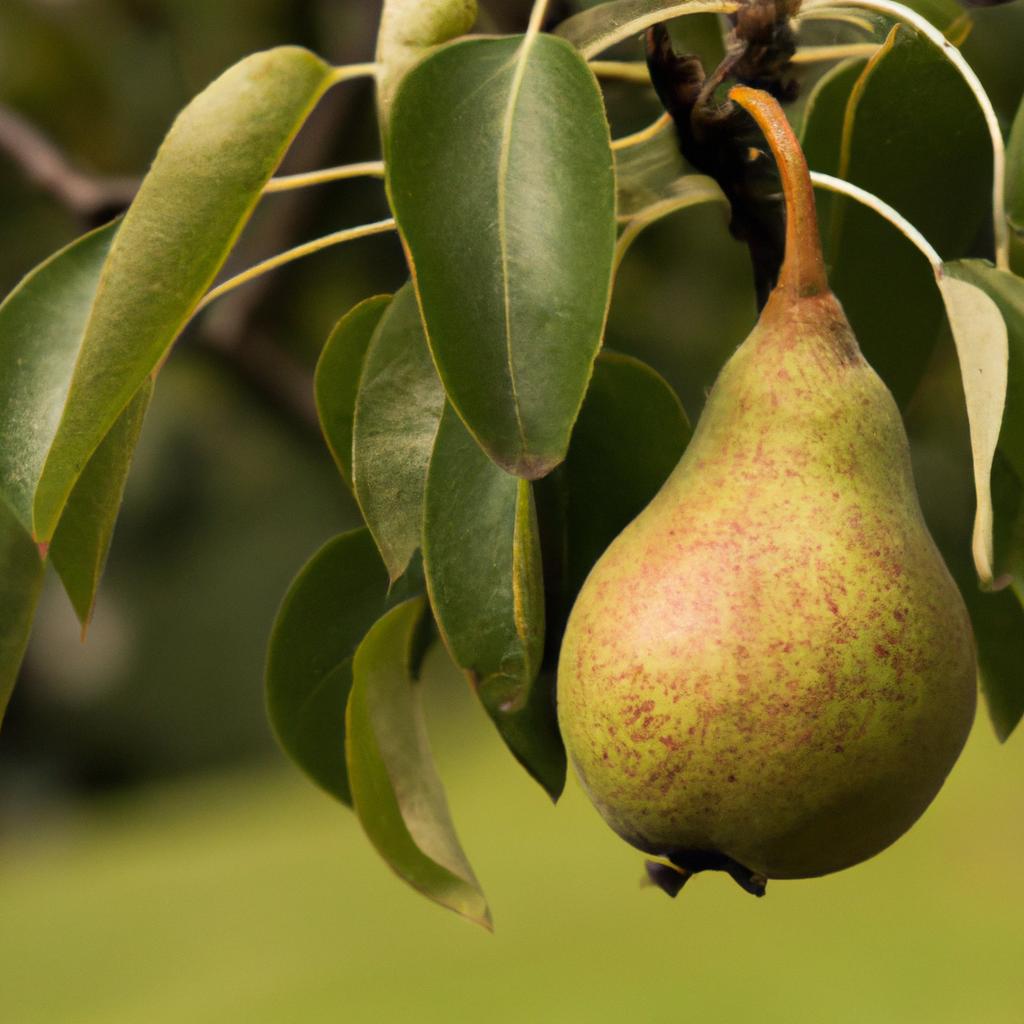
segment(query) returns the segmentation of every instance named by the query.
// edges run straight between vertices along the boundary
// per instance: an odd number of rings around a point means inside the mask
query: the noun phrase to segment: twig
[[[107,177],[90,175],[76,168],[54,143],[23,117],[6,107],[0,105],[0,149],[10,157],[31,184],[50,194],[71,212],[90,225],[100,223],[122,212],[131,202],[139,186],[138,179],[126,177]]]

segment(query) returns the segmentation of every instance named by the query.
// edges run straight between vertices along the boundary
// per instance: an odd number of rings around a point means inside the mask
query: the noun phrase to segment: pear
[[[710,394],[691,443],[659,493],[601,556],[578,595],[565,632],[558,665],[558,716],[564,740],[582,785],[609,825],[631,845],[674,864],[682,878],[705,868],[725,869],[750,891],[762,894],[765,880],[819,876],[857,864],[888,846],[914,823],[936,795],[965,742],[976,708],[976,662],[972,631],[963,601],[925,525],[913,481],[907,437],[891,393],[863,357],[839,303],[827,285],[807,164],[779,106],[764,93],[737,86],[729,96],[752,114],[770,141],[782,178],[787,210],[786,256],[779,280],[752,333],[727,362]],[[654,879],[672,892],[682,882],[663,884],[663,865],[649,865]]]

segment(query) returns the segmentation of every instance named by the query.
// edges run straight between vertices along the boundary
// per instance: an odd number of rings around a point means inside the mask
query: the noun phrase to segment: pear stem
[[[807,163],[797,138],[779,103],[766,92],[744,86],[734,86],[728,96],[751,115],[765,136],[777,164],[785,198],[786,212],[785,255],[777,286],[802,297],[828,293],[829,286],[821,247],[813,188]]]

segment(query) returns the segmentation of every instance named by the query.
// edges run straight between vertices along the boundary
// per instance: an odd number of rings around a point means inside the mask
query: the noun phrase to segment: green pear
[[[732,95],[765,129],[780,168],[787,204],[787,252],[780,279],[754,330],[721,371],[684,457],[649,506],[617,538],[593,568],[572,610],[561,650],[557,681],[559,725],[582,785],[610,826],[630,844],[675,864],[684,876],[705,868],[724,868],[753,892],[763,892],[763,879],[814,877],[848,867],[879,853],[908,829],[933,800],[962,748],[976,711],[976,663],[972,631],[964,603],[925,525],[914,485],[907,437],[892,395],[865,359],[825,275],[807,166],[778,106],[762,93],[737,87]]]

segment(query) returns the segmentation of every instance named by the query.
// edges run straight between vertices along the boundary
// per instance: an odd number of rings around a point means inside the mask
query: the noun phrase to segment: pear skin
[[[824,279],[809,179],[795,139],[780,153],[769,131],[786,190],[789,215],[786,265],[754,331],[727,363],[709,396],[693,439],[660,493],[599,559],[576,600],[563,641],[558,671],[558,714],[564,740],[583,787],[610,826],[629,843],[689,871],[712,867],[772,878],[809,878],[846,868],[880,852],[908,829],[932,801],[964,745],[976,708],[976,663],[972,632],[963,601],[924,523],[913,481],[907,437],[892,395],[863,357],[841,308]],[[732,94],[744,106],[775,102],[738,88]]]

